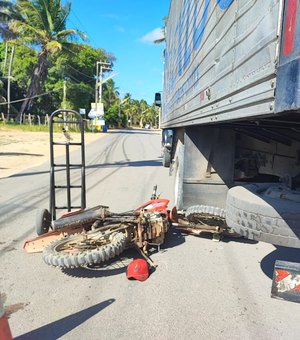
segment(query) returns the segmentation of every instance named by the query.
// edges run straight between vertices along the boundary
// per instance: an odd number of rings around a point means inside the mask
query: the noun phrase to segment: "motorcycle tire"
[[[217,217],[226,219],[225,218],[226,213],[224,209],[217,207],[210,206],[204,205],[197,205],[189,207],[186,211],[186,216],[188,219],[192,218],[192,216],[199,214],[206,214]]]
[[[126,236],[121,232],[114,232],[107,234],[100,231],[91,231],[83,234],[72,235],[62,239],[53,242],[44,249],[42,257],[46,264],[62,268],[73,268],[96,264],[107,261],[117,256],[125,249],[126,243]]]

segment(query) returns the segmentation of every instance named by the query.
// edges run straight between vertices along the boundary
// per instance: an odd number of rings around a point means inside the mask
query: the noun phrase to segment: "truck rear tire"
[[[226,203],[226,224],[236,232],[249,239],[260,241],[282,246],[300,248],[300,193],[295,191],[290,190],[279,185],[273,185],[269,183],[259,184],[257,183],[244,186],[237,186],[232,188],[228,191]]]

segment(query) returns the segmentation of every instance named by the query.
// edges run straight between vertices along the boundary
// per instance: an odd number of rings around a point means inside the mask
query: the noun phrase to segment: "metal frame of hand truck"
[[[59,109],[52,113],[49,119],[50,143],[50,207],[51,221],[56,220],[56,210],[66,210],[70,213],[72,209],[86,209],[86,193],[85,170],[85,157],[84,134],[84,123],[81,115],[76,111],[65,109]],[[62,142],[54,142],[53,129],[55,124],[63,124],[65,129],[70,124],[78,124],[80,130],[81,136],[80,142],[74,142],[70,141]],[[81,164],[70,164],[70,146],[81,146]],[[64,164],[55,163],[55,159],[54,146],[56,145],[65,146],[65,155],[66,159]],[[56,206],[56,189],[67,189],[67,206]],[[66,170],[66,185],[56,185],[55,178],[55,174],[57,167]],[[73,188],[81,189],[81,202],[80,206],[75,206],[71,204],[71,189],[75,189]],[[81,185],[71,185],[71,169],[81,169]],[[70,120],[70,115],[74,115],[78,120]]]

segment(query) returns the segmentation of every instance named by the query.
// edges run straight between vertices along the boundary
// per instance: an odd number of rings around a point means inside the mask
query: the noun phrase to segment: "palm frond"
[[[87,38],[85,34],[74,29],[66,29],[67,20],[71,7],[69,1],[63,5],[61,0],[0,0],[0,34],[7,39],[12,39],[10,43],[20,44],[40,49],[38,61],[35,67],[28,90],[26,95],[28,99],[23,102],[19,114],[19,118],[32,104],[32,99],[41,89],[48,72],[48,65],[47,58],[52,54],[60,51],[64,52],[65,49],[72,50],[73,46],[70,41],[80,38],[87,41]]]
[[[52,53],[58,51],[58,50],[62,50],[62,44],[57,41],[53,40],[49,42],[48,42],[45,47],[45,48],[47,51]]]
[[[76,40],[76,39],[78,36],[82,38],[81,39],[85,41],[89,39],[88,38],[83,32],[73,29],[67,29],[57,32],[56,37],[59,38],[59,37],[70,38],[72,40]]]

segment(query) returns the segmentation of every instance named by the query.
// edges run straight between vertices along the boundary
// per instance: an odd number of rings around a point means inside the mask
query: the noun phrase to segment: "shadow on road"
[[[83,278],[98,278],[111,276],[116,275],[123,274],[125,275],[127,268],[128,264],[133,260],[139,258],[144,258],[133,248],[124,251],[121,256],[110,260],[103,263],[93,265],[85,267],[73,268],[69,268],[61,269],[62,272],[67,275],[72,277]],[[185,242],[185,237],[179,230],[171,229],[168,233],[165,242],[161,246],[161,251],[164,252],[171,248],[179,245]],[[148,254],[151,260],[152,255],[158,252],[157,247],[152,247],[148,250]],[[150,276],[155,271],[153,267],[150,271]],[[159,265],[159,262],[155,264]]]
[[[259,242],[257,241],[248,239],[241,236],[239,237],[237,237],[226,235],[220,240],[223,242],[228,243],[232,242],[237,243],[252,244],[256,244]]]
[[[124,251],[121,256],[115,258],[103,263],[98,264],[85,267],[75,268],[61,269],[62,272],[67,275],[72,277],[83,278],[98,278],[111,276],[116,275],[123,274],[125,275],[128,264],[133,260],[139,258],[144,258],[133,248]],[[204,234],[200,236],[192,235],[175,228],[171,228],[167,234],[164,242],[161,246],[160,251],[165,253],[168,249],[179,246],[184,243],[186,237],[198,237],[203,238],[212,239],[211,234]],[[242,238],[232,238],[226,237],[221,241],[228,242],[241,242],[246,243],[255,244],[258,242],[249,240]],[[150,258],[156,253],[158,253],[157,247],[153,247],[148,250],[148,254]],[[153,269],[150,273],[150,276],[154,271]],[[157,263],[159,267],[159,259]]]
[[[43,170],[45,171],[40,171],[26,172],[22,172],[8,176],[7,178],[21,177],[32,176],[44,174],[48,173],[49,174],[50,174],[50,170]],[[65,171],[60,169],[59,171]]]
[[[165,251],[167,251],[168,248],[172,248],[184,243],[185,241],[185,236],[187,236],[188,235],[183,233],[179,230],[174,228],[171,228],[168,232],[166,236],[165,242],[161,245],[161,249]]]
[[[0,152],[0,156],[32,156],[41,157],[45,155],[42,154],[31,153],[17,152]]]
[[[109,163],[94,164],[90,165],[86,165],[85,169],[97,169],[112,168],[133,167],[161,167],[162,163],[161,159],[153,159],[155,160],[133,161],[125,161]],[[44,170],[44,171],[22,172],[9,176],[7,177],[11,178],[16,177],[21,177],[32,176],[49,173],[51,172],[48,170]],[[56,168],[55,173],[61,172],[65,172],[65,170],[63,169],[57,169]]]
[[[168,237],[169,239],[170,237],[170,245],[163,246],[163,248],[168,248],[179,245],[185,242],[185,237],[195,237],[203,239],[213,240],[213,234],[209,232],[202,232],[201,234],[197,235],[182,229],[177,229],[173,227]],[[236,243],[255,244],[259,243],[257,242],[259,241],[250,240],[240,236],[232,236],[224,234],[225,235],[220,235],[220,239],[218,241],[216,238],[216,242],[221,242],[228,243],[232,242]],[[169,236],[173,233],[173,235]]]
[[[96,278],[105,277],[122,274],[126,272],[127,265],[132,261],[130,260],[140,257],[138,253],[133,249],[128,249],[122,253],[122,255],[116,258],[110,260],[103,263],[93,265],[85,267],[61,269],[63,273],[69,276],[81,278]]]
[[[275,261],[278,260],[293,262],[299,263],[300,261],[300,249],[276,246],[276,249],[272,252],[263,258],[261,262],[261,268],[264,273],[272,280],[274,267],[275,265]]]
[[[135,249],[126,249],[122,254],[122,256],[112,259],[103,263],[92,265],[86,267],[82,267],[70,269],[69,268],[61,269],[62,272],[67,275],[72,277],[83,278],[98,278],[111,276],[116,275],[123,274],[125,275],[127,268],[128,264],[134,259],[143,258]],[[156,250],[154,249],[150,249],[149,254],[150,258]],[[155,268],[151,268],[149,271],[149,277],[155,270]]]
[[[153,160],[133,161],[125,161],[109,163],[88,165],[87,164],[86,169],[101,168],[113,168],[118,167],[116,168],[125,167],[157,167],[157,166],[161,167],[162,165],[162,161],[159,159],[155,159]]]
[[[79,312],[75,313],[56,321],[15,338],[15,340],[23,340],[27,339],[34,340],[41,340],[39,339],[48,340],[58,339],[60,338],[101,311],[113,303],[116,299],[110,299],[100,303],[83,310]]]
[[[123,129],[109,130],[110,135],[111,134],[115,133],[120,134],[156,134],[161,134],[161,132],[160,130],[152,129],[148,129],[134,128],[131,128],[127,129]]]

